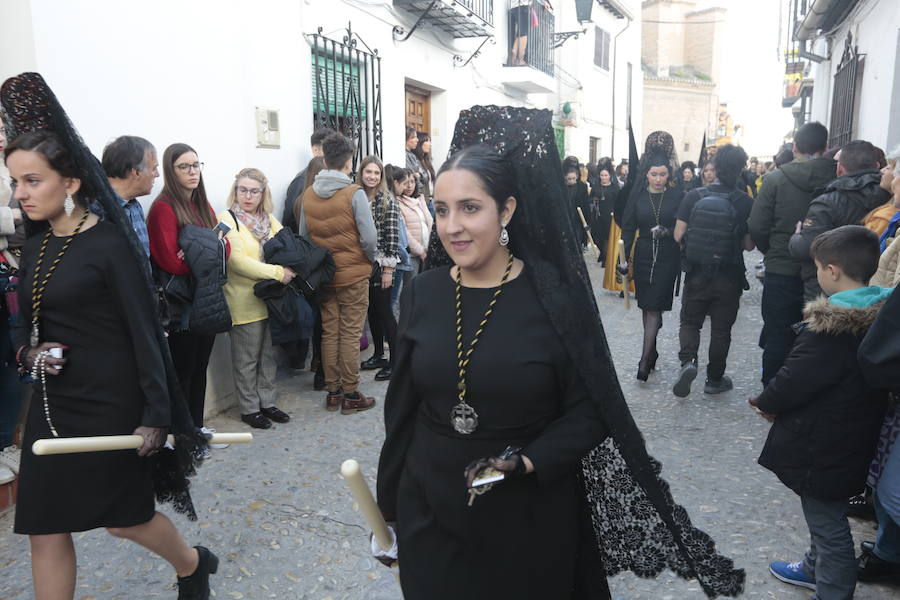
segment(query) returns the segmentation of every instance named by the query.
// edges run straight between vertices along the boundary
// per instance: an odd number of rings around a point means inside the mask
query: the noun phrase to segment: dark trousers
[[[680,344],[679,358],[682,364],[698,360],[701,330],[707,316],[709,316],[711,329],[708,357],[707,376],[709,380],[720,380],[724,374],[731,341],[731,330],[737,316],[742,292],[742,282],[725,275],[707,277],[700,273],[689,273],[686,278],[683,292],[679,334]]]
[[[181,389],[191,415],[195,427],[202,427],[203,423],[208,364],[216,336],[199,334],[188,331],[171,332],[168,337],[168,342],[174,365]]]
[[[762,297],[762,316],[764,321],[761,342],[763,348],[762,367],[762,384],[767,385],[783,365],[794,343],[795,335],[792,326],[802,320],[803,298],[803,282],[799,276],[788,276],[766,272]]]
[[[384,357],[384,340],[386,339],[391,348],[391,364],[393,364],[393,350],[395,346],[397,327],[397,323],[392,310],[392,288],[375,287],[370,285],[369,290],[369,296],[368,319],[374,347],[374,356]]]
[[[803,561],[803,568],[807,575],[815,577],[816,589],[815,600],[852,600],[857,580],[857,562],[850,527],[847,516],[847,500],[833,501],[825,501],[801,495],[802,509],[810,531],[811,543]]]

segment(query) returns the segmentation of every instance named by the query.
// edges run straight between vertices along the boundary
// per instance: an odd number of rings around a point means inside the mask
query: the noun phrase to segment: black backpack
[[[733,203],[734,193],[712,192],[705,187],[698,190],[701,197],[694,205],[691,211],[684,240],[685,246],[684,254],[686,261],[692,265],[716,269],[721,266],[734,263],[738,250],[738,215]]]

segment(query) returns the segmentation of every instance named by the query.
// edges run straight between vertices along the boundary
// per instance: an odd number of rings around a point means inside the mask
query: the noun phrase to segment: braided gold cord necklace
[[[451,411],[451,424],[457,432],[466,435],[473,433],[478,428],[478,415],[474,408],[467,404],[466,399],[467,388],[466,381],[467,368],[476,346],[493,311],[499,297],[510,276],[514,261],[514,256],[510,253],[504,274],[498,287],[495,291],[482,319],[467,350],[464,350],[462,327],[462,285],[461,270],[457,265],[456,284],[456,330],[458,369],[458,396],[459,402]]]
[[[48,243],[52,235],[52,228],[47,231],[43,240],[36,263],[32,285],[32,312],[30,342],[30,346],[36,347],[40,344],[39,321],[44,293],[49,280],[55,271],[62,258],[74,239],[80,232],[90,213],[86,208],[84,214],[72,234],[68,236],[62,247],[48,269],[46,274],[41,282],[41,272]]]

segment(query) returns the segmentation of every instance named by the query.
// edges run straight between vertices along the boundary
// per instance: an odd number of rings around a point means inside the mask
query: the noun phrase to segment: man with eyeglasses
[[[154,146],[144,138],[126,135],[118,137],[107,145],[104,149],[101,162],[110,184],[119,197],[126,214],[149,259],[149,237],[143,209],[136,198],[150,194],[155,180],[159,175],[157,154]],[[93,206],[92,211],[97,212]]]

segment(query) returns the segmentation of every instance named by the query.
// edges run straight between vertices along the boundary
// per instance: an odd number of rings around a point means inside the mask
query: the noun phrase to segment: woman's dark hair
[[[622,160],[619,164],[619,165],[615,167],[615,173],[618,177],[622,175],[622,169],[625,168],[629,168],[629,164],[626,160]]]
[[[880,256],[880,245],[878,235],[873,231],[863,226],[855,225],[846,225],[823,233],[816,237],[811,246],[810,253],[813,259],[824,265],[834,265],[839,267],[849,279],[866,285],[877,270]]]
[[[415,135],[417,135],[417,130],[413,127],[406,126],[406,132],[405,141],[407,141],[413,137]]]
[[[304,191],[313,185],[315,178],[321,171],[325,169],[325,162],[324,157],[320,156],[311,158],[306,168],[306,173],[304,181]]]
[[[35,152],[43,156],[53,171],[65,178],[74,178],[82,180],[82,185],[73,198],[83,204],[88,202],[81,202],[81,197],[89,198],[90,192],[86,188],[86,183],[81,177],[73,158],[68,149],[57,135],[48,130],[36,130],[19,136],[4,148],[4,159],[8,160],[9,156],[18,150]]]
[[[503,210],[509,197],[518,197],[518,192],[514,169],[508,160],[504,159],[495,149],[490,146],[482,144],[468,147],[456,154],[442,166],[437,176],[448,171],[459,169],[463,169],[472,173],[479,179],[484,190],[495,200],[499,212]]]
[[[431,136],[427,134],[418,134],[418,142],[414,152],[420,163],[430,174],[432,185],[435,178],[435,172],[432,161],[432,153],[425,153],[423,149],[423,144],[426,142],[431,141]]]
[[[663,166],[667,168],[669,181],[671,184],[673,176],[672,162],[666,154],[662,152],[654,152],[647,156],[645,166],[648,173],[651,167],[656,167]]]
[[[356,147],[352,140],[337,131],[328,135],[322,142],[322,147],[326,168],[336,170],[342,169],[347,162],[352,158],[356,150]]]
[[[393,194],[393,184],[402,182],[403,181],[412,175],[412,171],[405,167],[396,166],[391,164],[385,165],[384,176],[390,187],[390,190]]]
[[[681,170],[683,171],[689,168],[692,172],[696,170],[697,166],[694,162],[690,161],[686,161],[681,164]]]
[[[300,193],[300,198],[306,190],[312,186],[318,173],[325,169],[325,162],[322,156],[312,157],[305,170],[304,188]],[[302,202],[296,200],[293,204],[293,214],[296,222],[300,222],[300,213],[302,206]]]
[[[216,224],[214,216],[206,194],[202,171],[199,172],[199,183],[197,188],[191,191],[189,195],[177,182],[175,170],[175,163],[179,157],[189,152],[198,153],[190,146],[183,143],[176,143],[167,147],[164,152],[162,161],[164,185],[162,193],[158,196],[154,203],[162,199],[170,204],[175,212],[179,227],[189,224],[201,225],[211,229]]]
[[[579,159],[574,156],[567,156],[563,161],[562,168],[563,166],[563,173],[567,172],[570,168],[574,168],[577,171],[579,168]]]
[[[719,148],[713,160],[717,177],[721,183],[727,187],[732,188],[737,187],[741,179],[741,175],[747,163],[747,155],[743,148],[729,144],[719,147]]]

